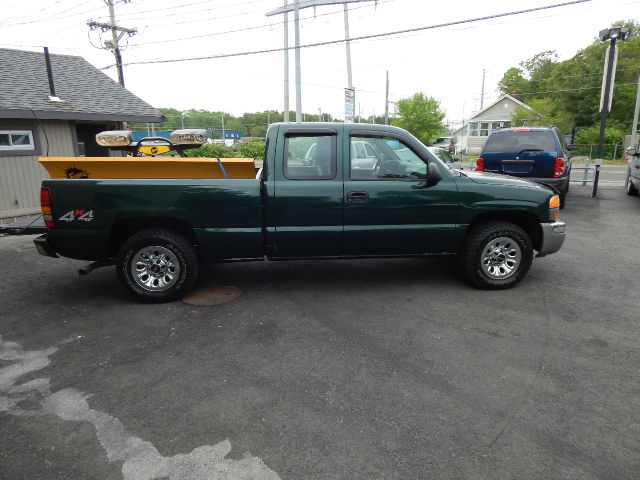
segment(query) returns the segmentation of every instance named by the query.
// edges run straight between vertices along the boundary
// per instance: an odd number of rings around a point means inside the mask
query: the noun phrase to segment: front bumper
[[[540,224],[542,232],[542,240],[540,249],[537,257],[540,257],[557,252],[561,247],[565,239],[566,231],[566,223],[558,221],[559,222],[545,223]]]
[[[49,242],[47,234],[44,234],[34,239],[34,244],[36,249],[41,255],[46,256],[57,258],[58,256],[53,247]]]

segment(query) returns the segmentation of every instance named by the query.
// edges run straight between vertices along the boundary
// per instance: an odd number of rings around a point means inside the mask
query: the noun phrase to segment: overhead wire
[[[158,41],[143,42],[131,44],[132,47],[136,47],[146,45],[159,44],[167,42],[174,42],[219,36],[232,33],[237,33],[259,29],[269,29],[279,25],[284,25],[285,21],[282,21],[230,30],[199,35],[169,39],[165,39]],[[300,21],[314,19],[318,17],[337,15],[343,15],[343,10],[340,11],[328,12],[308,16],[300,17]],[[363,5],[361,6],[351,8],[350,11],[354,11],[364,8],[371,7],[371,5]],[[381,4],[388,4],[397,0],[383,0],[378,3]]]
[[[144,13],[157,12],[171,10],[180,10],[187,6],[197,5],[214,1],[215,0],[204,0],[202,1],[184,4],[177,6],[167,7],[149,10],[138,11],[130,13],[122,13],[118,15],[119,19],[124,17],[127,21],[146,20],[156,18],[165,18],[168,14],[173,17],[181,15],[200,14],[204,11],[218,10],[256,3],[263,1],[264,0],[251,0],[243,2],[238,2],[233,4],[221,5],[214,7],[205,9],[167,14],[167,12],[158,16],[150,16],[127,18],[133,15],[139,15]],[[253,12],[246,12],[249,13],[255,13]],[[256,12],[261,12],[261,10]]]
[[[452,26],[478,22],[493,19],[525,14],[533,12],[558,8],[566,6],[587,3],[593,0],[574,0],[565,2],[519,10],[471,18],[400,30],[352,37],[349,41],[354,42],[379,38],[395,36],[407,33],[437,29]],[[124,65],[136,65],[155,64],[174,63],[246,56],[269,53],[280,52],[287,50],[292,50],[297,47],[276,47],[249,51],[181,58],[176,59],[144,60],[125,63]],[[299,48],[310,48],[345,43],[346,39],[331,40],[301,45]]]
[[[86,11],[73,13],[74,14],[60,16],[59,14],[66,13],[70,11],[83,6],[92,1],[93,0],[85,0],[85,1],[68,9],[58,13],[58,15],[45,18],[40,18],[22,22],[5,24],[1,24],[2,28],[7,28],[37,23],[46,22],[65,19],[87,14],[88,13],[96,12],[95,8]]]

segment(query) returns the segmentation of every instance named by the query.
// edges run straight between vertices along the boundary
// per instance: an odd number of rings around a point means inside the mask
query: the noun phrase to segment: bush
[[[237,156],[242,158],[246,158],[263,159],[264,155],[265,147],[265,142],[250,142],[252,143],[240,144],[238,147],[237,152]]]
[[[205,144],[198,148],[192,149],[186,151],[186,155],[189,157],[196,157],[219,158],[229,158],[236,157],[235,151],[223,145],[219,144]]]
[[[584,145],[593,145],[598,143],[599,137],[599,126],[592,126],[590,127],[581,127],[577,128],[574,143]],[[624,133],[616,128],[610,127],[605,128],[604,143],[606,145],[623,144]]]

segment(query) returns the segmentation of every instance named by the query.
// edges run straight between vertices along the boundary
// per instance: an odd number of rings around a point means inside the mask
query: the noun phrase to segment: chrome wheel
[[[485,274],[492,279],[501,280],[512,276],[517,270],[522,260],[522,252],[520,247],[516,241],[508,237],[498,237],[488,242],[482,252],[482,269]]]
[[[132,278],[138,286],[148,291],[159,292],[167,290],[173,286],[180,277],[181,269],[179,261],[172,251],[162,246],[147,246],[137,251],[133,256],[130,266],[130,272]]]

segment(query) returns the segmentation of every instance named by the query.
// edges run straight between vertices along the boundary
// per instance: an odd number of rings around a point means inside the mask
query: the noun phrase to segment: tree
[[[588,127],[599,124],[599,107],[604,57],[609,44],[597,39],[577,52],[573,57],[560,62],[556,53],[552,51],[544,51],[507,70],[498,86],[501,93],[518,93],[520,100],[534,108],[535,112],[521,111],[516,113],[516,120],[527,123],[542,124],[554,123],[567,133],[571,127]],[[622,131],[630,130],[634,110],[638,61],[640,57],[640,24],[635,20],[624,20],[613,23],[630,29],[630,38],[618,44],[619,49],[612,108],[606,125]]]
[[[573,125],[572,116],[568,113],[558,108],[558,106],[551,98],[545,98],[541,99],[533,99],[527,104],[532,108],[530,110],[520,106],[515,109],[512,119],[512,126],[548,126],[552,125],[556,126],[564,133],[569,133]]]
[[[445,114],[442,110],[439,102],[433,98],[427,96],[423,93],[419,92],[408,98],[402,99],[397,102],[397,118],[393,118],[393,125],[406,129],[424,143],[427,144],[445,131],[446,128],[443,122]]]
[[[502,78],[498,84],[498,89],[501,94],[522,94],[529,91],[529,81],[524,77],[523,72],[520,68],[512,67],[506,71]]]

